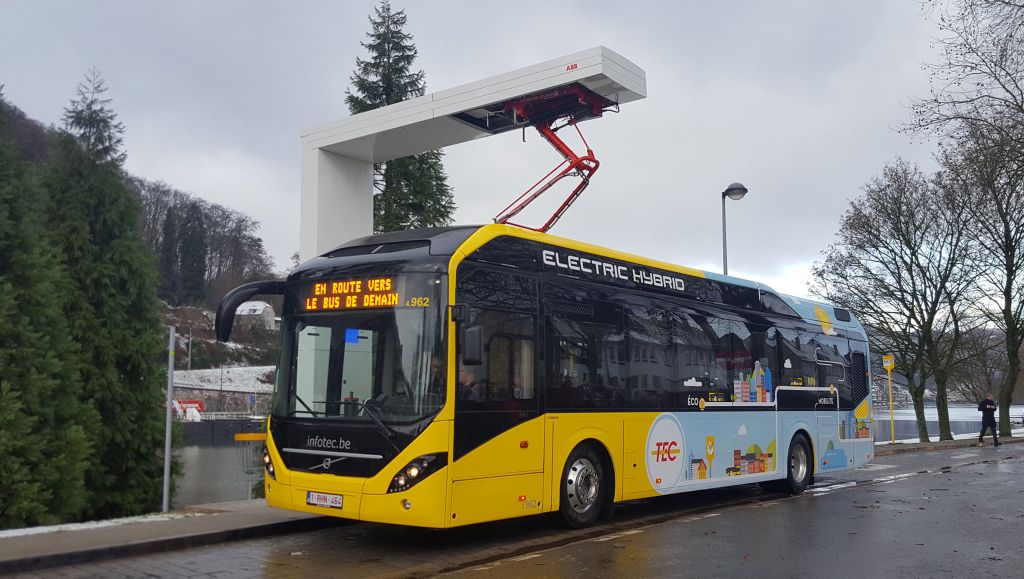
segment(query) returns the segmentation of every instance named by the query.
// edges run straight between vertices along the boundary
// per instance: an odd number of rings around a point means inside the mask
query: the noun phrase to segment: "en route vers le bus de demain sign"
[[[425,295],[404,296],[395,277],[375,277],[366,279],[354,279],[312,282],[300,290],[299,310],[307,312],[400,307],[429,307],[430,297]]]

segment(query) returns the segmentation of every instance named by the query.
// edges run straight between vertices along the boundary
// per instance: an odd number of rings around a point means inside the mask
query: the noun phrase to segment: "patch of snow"
[[[200,512],[190,512],[188,513],[163,513],[86,522],[46,526],[41,526],[6,530],[0,531],[0,539],[22,536],[27,536],[59,532],[80,531],[89,530],[98,528],[140,523],[144,523],[171,520],[194,516],[199,516],[205,514]]]
[[[174,387],[197,388],[241,392],[269,393],[273,391],[273,384],[260,383],[259,378],[274,370],[275,366],[250,366],[248,367],[229,367],[199,370],[179,370],[174,372]]]

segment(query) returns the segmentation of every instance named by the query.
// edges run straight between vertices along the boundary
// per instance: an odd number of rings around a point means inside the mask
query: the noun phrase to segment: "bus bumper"
[[[449,465],[439,468],[408,489],[400,492],[387,493],[387,489],[397,471],[418,455],[414,447],[429,448],[447,448],[450,423],[442,422],[430,425],[417,441],[374,476],[367,478],[342,476],[291,470],[285,467],[272,436],[268,435],[267,446],[275,468],[275,477],[265,476],[265,495],[268,505],[272,507],[346,519],[433,528],[447,528]],[[318,499],[329,498],[334,505],[330,506],[317,505]]]

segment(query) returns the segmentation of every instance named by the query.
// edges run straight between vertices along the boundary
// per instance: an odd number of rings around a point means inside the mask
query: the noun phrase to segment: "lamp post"
[[[734,182],[727,187],[722,193],[722,221],[723,243],[723,274],[728,275],[727,254],[726,212],[726,197],[735,200],[739,200],[743,198],[748,191],[746,187],[740,183]]]

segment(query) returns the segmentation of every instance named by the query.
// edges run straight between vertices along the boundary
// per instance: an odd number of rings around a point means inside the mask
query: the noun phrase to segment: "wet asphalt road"
[[[991,447],[883,458],[864,469],[819,484],[805,495],[733,506],[508,559],[455,573],[464,577],[494,575],[505,577],[634,577],[639,576],[740,577],[1024,577],[1024,462],[1020,446],[1013,451]]]
[[[754,485],[650,500],[620,507],[613,521],[585,531],[566,531],[545,517],[483,525],[449,531],[430,531],[341,522],[334,527],[317,531],[46,570],[45,576],[89,577],[93,576],[346,577],[454,575],[462,577],[722,577],[1023,577],[1024,565],[1024,444],[886,456],[862,469],[819,478],[807,493],[797,497],[763,493]]]

